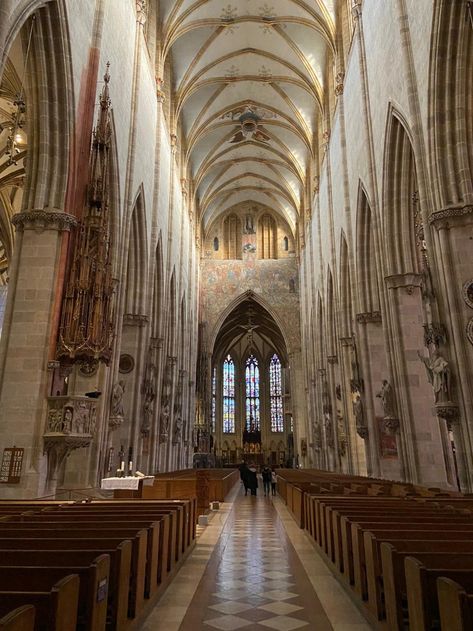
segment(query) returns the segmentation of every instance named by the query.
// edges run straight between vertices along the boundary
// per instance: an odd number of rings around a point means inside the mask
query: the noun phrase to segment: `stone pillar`
[[[349,469],[348,473],[358,475],[367,475],[367,464],[365,440],[366,436],[363,438],[357,430],[357,422],[354,411],[352,386],[353,374],[353,366],[355,349],[353,337],[347,336],[339,339],[341,345],[342,367],[342,371],[343,381],[341,389],[344,394],[344,398],[346,414],[347,446],[348,446],[348,463]]]
[[[12,218],[17,230],[14,258],[12,262],[8,297],[0,349],[0,458],[5,447],[21,447],[25,449],[21,482],[14,485],[2,484],[0,488],[1,497],[35,497],[44,493],[46,481],[46,459],[43,452],[43,435],[46,417],[49,376],[47,369],[49,345],[56,298],[56,278],[60,262],[62,231],[68,231],[76,222],[75,217],[55,210],[44,209],[21,212]]]
[[[440,298],[444,298],[444,322],[449,333],[448,348],[455,372],[454,391],[460,414],[453,424],[459,477],[463,491],[473,491],[473,301],[471,297],[473,284],[473,260],[471,254],[473,234],[473,205],[446,208],[433,213],[428,220],[434,229],[432,233],[435,249],[441,289]]]
[[[394,379],[398,396],[398,406],[400,422],[400,440],[403,457],[404,471],[407,481],[428,486],[448,487],[445,458],[443,452],[439,422],[435,412],[432,387],[428,382],[424,367],[417,354],[424,348],[424,337],[421,289],[421,275],[412,273],[389,276],[385,278],[388,294],[388,304],[390,311],[390,322],[392,327]]]

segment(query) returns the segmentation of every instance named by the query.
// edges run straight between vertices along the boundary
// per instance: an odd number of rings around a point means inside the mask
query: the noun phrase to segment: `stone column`
[[[470,297],[473,284],[473,260],[471,255],[473,232],[473,206],[467,205],[458,207],[445,208],[434,213],[429,217],[429,222],[433,228],[433,238],[441,288],[440,299],[444,299],[444,322],[449,333],[449,352],[455,371],[454,390],[459,409],[459,416],[453,424],[459,477],[463,491],[472,491],[473,487],[473,332],[473,302]]]
[[[360,313],[356,315],[361,361],[363,368],[364,390],[364,407],[369,430],[368,447],[370,466],[370,474],[377,477],[381,475],[381,455],[379,447],[379,431],[375,407],[375,389],[381,385],[382,379],[387,377],[387,370],[383,331],[381,323],[381,314],[378,310],[373,312]]]
[[[21,482],[14,485],[2,484],[0,490],[1,497],[34,497],[44,493],[46,481],[46,459],[43,452],[43,434],[45,426],[49,377],[47,370],[49,344],[54,313],[56,281],[63,231],[68,231],[76,222],[75,218],[63,212],[51,209],[20,212],[12,219],[17,231],[14,258],[12,263],[8,297],[0,348],[0,458],[5,447],[23,447],[25,451]]]
[[[352,364],[354,349],[354,342],[352,336],[338,338],[341,345],[342,368],[341,372],[342,376],[342,391],[344,395],[344,399],[346,416],[347,444],[348,449],[347,453],[348,459],[348,473],[358,475],[367,475],[365,440],[357,433],[356,421],[353,406],[353,399],[351,386],[352,372]]]
[[[404,473],[408,481],[429,486],[448,487],[445,458],[443,452],[439,421],[435,412],[432,387],[428,382],[425,369],[417,354],[424,348],[424,337],[421,286],[421,275],[412,273],[389,276],[385,278],[388,294],[388,304],[390,311],[390,322],[392,327],[394,378],[398,395],[398,406],[400,422],[400,442],[403,455]]]

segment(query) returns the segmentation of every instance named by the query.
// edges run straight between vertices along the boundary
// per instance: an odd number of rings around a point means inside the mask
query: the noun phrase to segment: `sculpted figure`
[[[180,416],[177,416],[176,420],[175,421],[174,426],[173,443],[176,444],[180,442],[181,442],[182,436],[182,420]]]
[[[430,358],[422,356],[419,351],[418,354],[419,358],[425,365],[429,382],[433,386],[435,400],[436,404],[440,400],[444,401],[449,400],[450,390],[450,373],[448,361],[436,350],[435,350]]]
[[[376,395],[379,399],[380,397],[383,408],[385,418],[391,418],[395,417],[395,412],[394,397],[393,388],[387,380],[383,380],[381,389]]]
[[[170,417],[169,408],[169,404],[166,399],[163,403],[160,416],[160,435],[164,443],[167,439],[169,430],[169,423]]]
[[[123,398],[125,387],[125,381],[121,380],[115,384],[112,391],[111,402],[111,416],[116,417],[124,417]]]

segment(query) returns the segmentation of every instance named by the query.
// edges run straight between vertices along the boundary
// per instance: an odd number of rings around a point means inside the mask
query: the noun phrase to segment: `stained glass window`
[[[282,374],[281,363],[276,353],[271,357],[269,369],[270,375],[270,406],[271,428],[271,432],[284,432],[284,427],[283,401],[282,394]]]
[[[223,433],[235,433],[235,365],[230,355],[227,356],[223,364]]]
[[[246,429],[249,431],[256,430],[260,430],[260,405],[259,390],[260,386],[259,375],[259,368],[257,359],[252,354],[246,361],[245,379],[246,387]]]
[[[214,366],[212,374],[212,396],[211,419],[211,432],[215,434],[216,428],[216,370],[218,370]]]

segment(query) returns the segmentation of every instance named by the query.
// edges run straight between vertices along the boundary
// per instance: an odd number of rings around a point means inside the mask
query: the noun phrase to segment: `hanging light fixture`
[[[36,16],[32,15],[31,24],[29,33],[26,54],[24,62],[23,73],[20,84],[20,90],[13,103],[16,109],[12,115],[12,123],[9,128],[10,132],[7,139],[6,146],[6,154],[9,156],[8,161],[8,165],[16,165],[22,151],[21,147],[26,145],[26,136],[23,129],[26,123],[26,105],[24,93],[24,86],[27,66],[31,45],[32,37]]]

